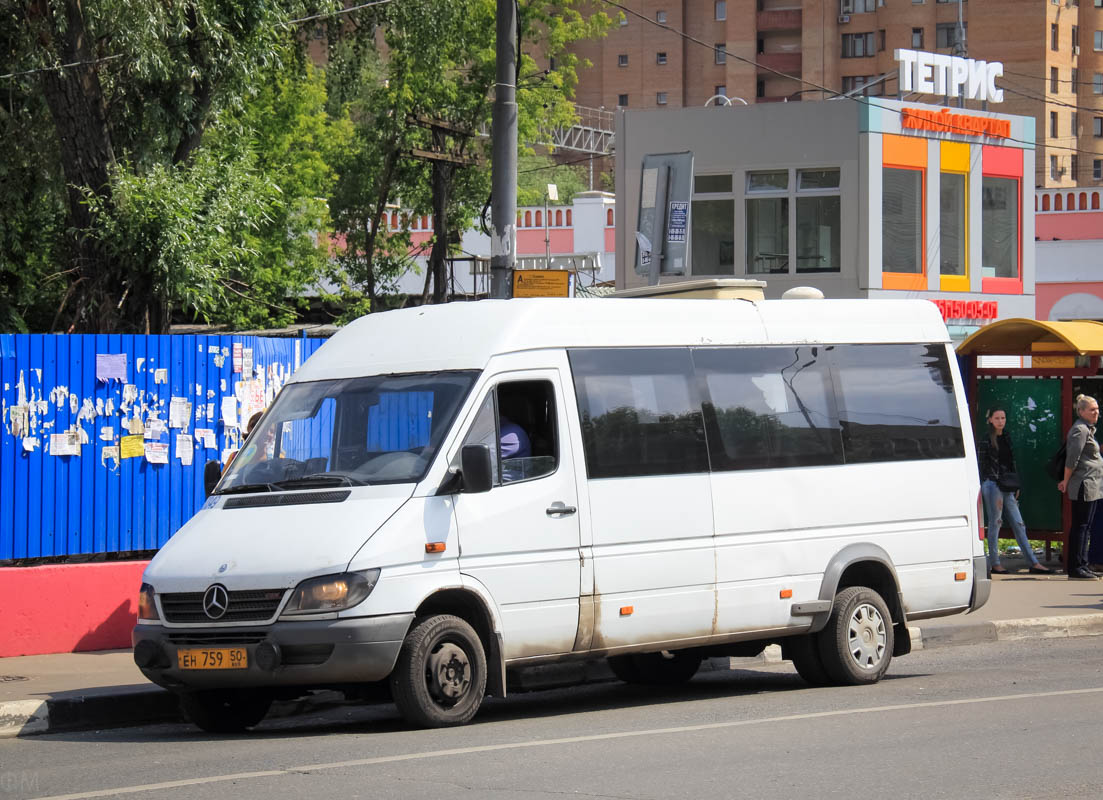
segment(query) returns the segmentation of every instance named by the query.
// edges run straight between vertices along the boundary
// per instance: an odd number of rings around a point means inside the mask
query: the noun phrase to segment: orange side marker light
[[[634,606],[630,605],[621,607],[619,611],[620,616],[628,616],[633,614],[634,610]]]
[[[446,551],[446,543],[442,542],[431,542],[425,544],[425,553],[441,553]]]
[[[967,574],[966,572],[956,572],[954,578],[955,576],[955,581],[959,581],[958,582],[966,580]]]
[[[793,593],[792,589],[781,589],[779,595],[781,599],[788,599],[792,597]]]

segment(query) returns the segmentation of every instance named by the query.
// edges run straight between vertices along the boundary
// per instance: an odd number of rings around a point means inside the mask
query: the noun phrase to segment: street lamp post
[[[550,239],[549,228],[550,224],[549,215],[549,200],[558,202],[557,184],[549,183],[544,196],[544,218],[545,236],[546,258],[546,269],[551,269],[550,254]]]

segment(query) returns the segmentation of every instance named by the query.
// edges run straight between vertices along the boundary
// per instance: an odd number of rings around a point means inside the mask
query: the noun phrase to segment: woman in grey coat
[[[1100,454],[1100,448],[1095,438],[1095,426],[1099,417],[1099,407],[1096,399],[1080,394],[1076,399],[1077,418],[1068,433],[1066,444],[1067,452],[1063,479],[1058,485],[1059,491],[1067,492],[1071,502],[1072,521],[1068,539],[1068,555],[1067,570],[1069,579],[1097,580],[1099,576],[1089,568],[1088,553],[1092,523],[1094,518],[1097,500],[1103,497],[1103,458]]]

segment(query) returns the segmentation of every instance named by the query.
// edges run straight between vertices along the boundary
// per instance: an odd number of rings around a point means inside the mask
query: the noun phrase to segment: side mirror
[[[204,467],[203,480],[204,478],[204,490],[206,498],[210,496],[221,477],[222,469],[220,462],[216,460],[212,460],[207,462]]]
[[[490,450],[488,445],[482,444],[465,445],[461,451],[461,467],[463,479],[463,492],[468,493],[481,493],[489,491],[493,485],[493,470]]]

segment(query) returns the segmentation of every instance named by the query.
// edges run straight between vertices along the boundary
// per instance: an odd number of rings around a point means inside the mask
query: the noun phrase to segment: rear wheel
[[[213,733],[228,733],[239,732],[257,725],[268,712],[273,699],[270,693],[257,690],[202,690],[185,693],[180,696],[181,709],[185,718],[205,731]]]
[[[658,685],[676,685],[690,680],[698,671],[702,658],[699,656],[683,652],[665,652],[657,653],[635,654],[608,657],[608,662],[615,676],[627,683]]]
[[[836,595],[828,623],[818,635],[819,653],[826,673],[838,684],[853,685],[874,683],[880,680],[890,665],[894,646],[893,623],[887,605],[877,592],[867,587],[848,587]]]
[[[424,727],[442,727],[460,725],[470,721],[478,710],[485,694],[487,674],[486,660],[482,644],[474,629],[465,621],[452,615],[437,615],[418,622],[406,637],[391,677],[392,694],[399,711],[408,722]]]

